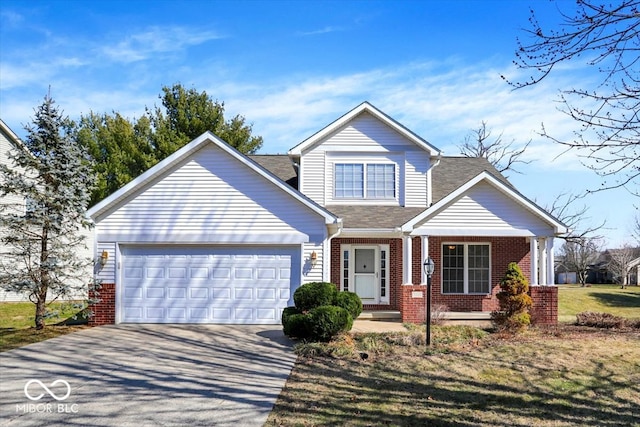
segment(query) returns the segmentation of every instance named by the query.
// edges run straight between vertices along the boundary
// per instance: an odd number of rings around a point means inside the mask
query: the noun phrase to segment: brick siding
[[[115,313],[116,309],[115,305],[116,297],[115,292],[116,286],[112,283],[103,284],[102,283],[97,293],[92,290],[89,291],[89,295],[90,299],[97,299],[98,301],[91,305],[92,314],[89,320],[89,326],[97,326],[111,324],[115,324]]]
[[[530,286],[530,295],[533,300],[533,305],[530,311],[532,323],[540,325],[555,325],[558,321],[558,288],[555,286]]]
[[[348,244],[374,245],[383,244],[389,244],[389,304],[364,304],[364,310],[400,310],[400,287],[402,284],[402,239],[392,239],[346,238],[334,238],[331,243],[331,282],[335,284],[339,287],[341,282],[341,262],[341,244]]]

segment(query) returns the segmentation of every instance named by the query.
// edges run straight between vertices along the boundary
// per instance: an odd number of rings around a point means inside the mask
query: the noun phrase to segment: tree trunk
[[[36,305],[35,316],[35,326],[36,330],[40,330],[44,328],[45,324],[46,304],[46,291],[45,292],[45,298],[43,298],[39,295],[37,298],[35,305]]]

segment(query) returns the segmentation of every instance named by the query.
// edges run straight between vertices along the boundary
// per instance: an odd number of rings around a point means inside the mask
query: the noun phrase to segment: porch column
[[[555,271],[554,248],[554,241],[553,237],[546,238],[547,247],[546,251],[547,255],[547,276],[546,285],[555,285]]]
[[[422,258],[423,258],[420,263],[421,264],[423,263],[425,259],[429,256],[429,240],[428,236],[422,236],[421,243],[422,241]],[[421,272],[421,284],[426,284],[427,282],[427,276],[423,268],[422,267]]]
[[[403,247],[403,284],[412,284],[412,240],[411,236],[406,235],[402,237]]]
[[[547,285],[547,238],[539,238],[539,275],[538,277],[540,285]]]
[[[537,237],[532,237],[530,241],[530,254],[531,258],[530,263],[530,276],[531,274],[530,284],[534,285],[538,284],[538,239]]]

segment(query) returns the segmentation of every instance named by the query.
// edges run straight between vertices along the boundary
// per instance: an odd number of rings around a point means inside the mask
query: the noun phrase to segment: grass
[[[562,325],[556,328],[531,330],[514,338],[455,328],[434,328],[434,349],[425,355],[423,336],[424,329],[400,334],[357,334],[326,345],[342,349],[338,352],[324,352],[317,350],[312,356],[302,352],[267,422],[268,426],[306,426],[329,425],[363,426],[378,425],[409,426],[550,426],[617,425],[640,426],[640,330],[608,331]]]
[[[558,308],[559,322],[575,322],[577,313],[586,311],[599,312],[603,312],[627,318],[640,318],[640,286],[630,286],[625,289],[621,289],[619,285],[593,285],[590,287],[582,287],[579,285],[559,285]]]
[[[72,317],[78,312],[77,304],[66,302],[52,303],[47,307],[50,315],[45,322],[47,326],[42,330],[34,329],[35,311],[35,305],[29,302],[2,302],[0,306],[0,352],[6,351],[26,345],[73,332],[84,327],[83,325],[73,325]]]

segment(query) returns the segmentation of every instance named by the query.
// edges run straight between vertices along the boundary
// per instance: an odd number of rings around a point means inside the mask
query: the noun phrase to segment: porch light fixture
[[[317,263],[317,253],[314,251],[313,251],[310,256],[310,260],[312,268],[313,267],[315,267]]]
[[[426,345],[429,346],[431,345],[431,283],[431,277],[435,269],[435,264],[433,260],[429,257],[427,257],[423,264],[424,271],[427,276],[427,293],[426,316]]]
[[[100,258],[100,264],[103,268],[105,266],[108,260],[109,254],[106,250],[102,252]]]

